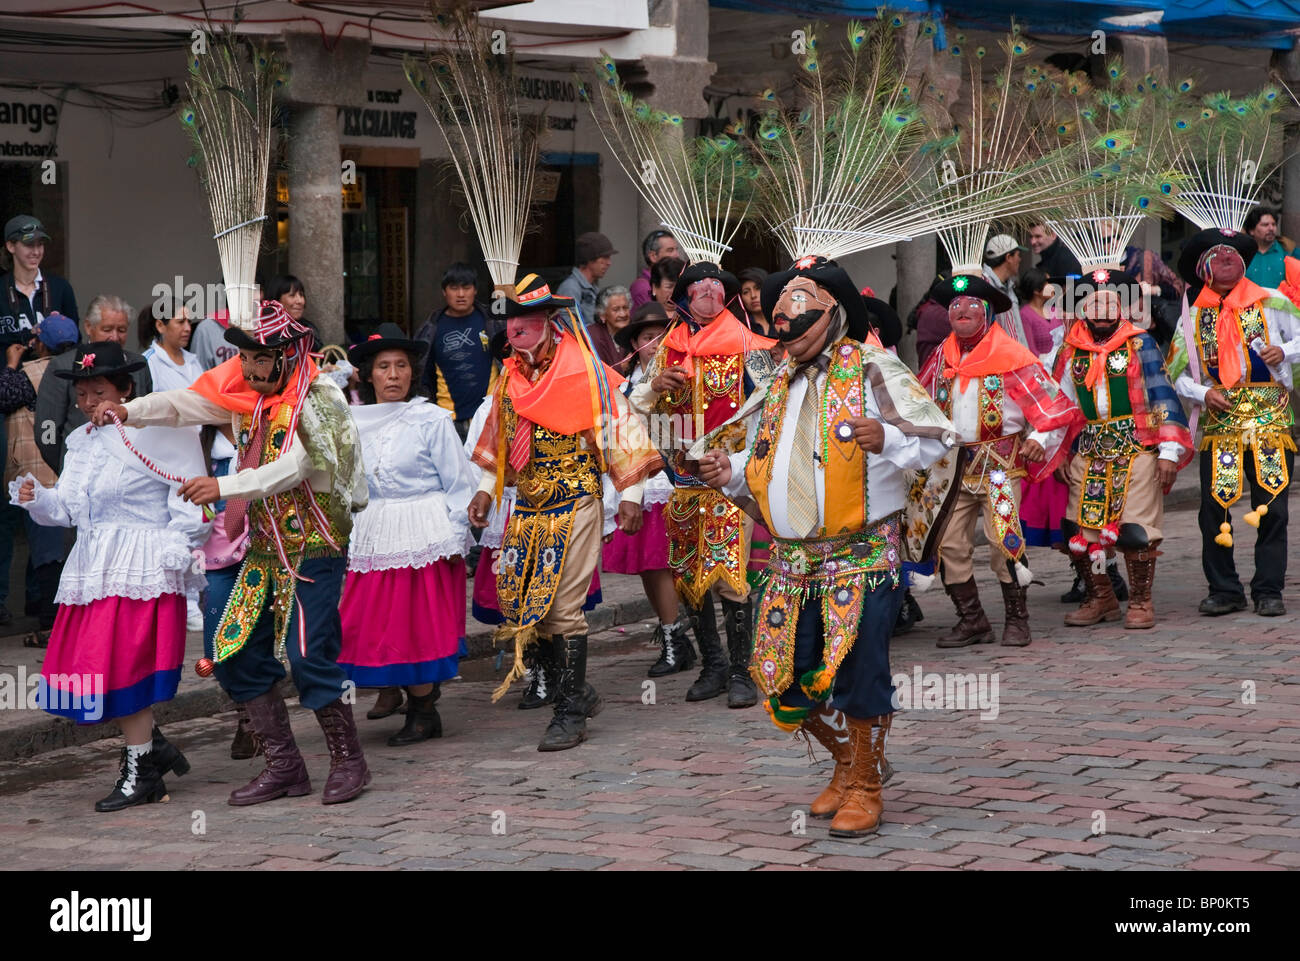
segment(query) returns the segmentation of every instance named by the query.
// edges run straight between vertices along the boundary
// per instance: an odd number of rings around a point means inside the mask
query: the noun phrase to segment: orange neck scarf
[[[602,408],[593,363],[601,363],[599,359],[588,353],[572,334],[564,333],[554,350],[550,364],[535,383],[530,382],[519,359],[512,355],[505,360],[506,389],[517,415],[556,433],[575,434],[598,428]],[[611,392],[617,390],[625,380],[611,368],[605,367],[605,375]]]
[[[1266,298],[1269,294],[1265,290],[1244,277],[1222,299],[1206,284],[1195,300],[1194,306],[1200,308],[1219,308],[1216,324],[1216,335],[1219,364],[1219,378],[1224,387],[1233,387],[1242,380],[1245,371],[1244,360],[1244,345],[1238,316],[1240,311]]]
[[[1109,353],[1122,345],[1129,339],[1142,332],[1126,319],[1122,319],[1114,333],[1102,345],[1096,342],[1091,331],[1085,322],[1081,320],[1075,322],[1068,331],[1065,341],[1076,349],[1090,352],[1098,355],[1091,365],[1085,379],[1085,384],[1089,390],[1094,389],[1097,382],[1103,374]]]
[[[758,334],[746,327],[728,310],[724,309],[713,321],[693,332],[685,322],[676,323],[665,337],[663,343],[666,348],[684,356],[679,362],[689,377],[694,375],[692,359],[696,357],[742,355],[753,350],[770,350],[777,342]]]
[[[1285,279],[1277,288],[1294,304],[1300,308],[1300,261],[1290,256],[1284,257]]]
[[[959,341],[955,332],[948,336],[942,345],[943,377],[949,379],[957,378],[958,392],[965,392],[967,380],[991,374],[1002,374],[1038,363],[1037,357],[1026,347],[1009,336],[997,323],[991,325],[977,345],[963,358]]]
[[[289,378],[281,393],[264,397],[250,387],[244,377],[239,357],[234,357],[203,373],[189,388],[214,404],[234,413],[251,414],[257,409],[259,400],[263,400],[263,409],[269,412],[277,405],[283,403],[297,408],[305,398],[305,393],[320,372],[314,360],[309,356],[304,356],[299,362],[305,366],[305,377],[300,379],[295,371]]]

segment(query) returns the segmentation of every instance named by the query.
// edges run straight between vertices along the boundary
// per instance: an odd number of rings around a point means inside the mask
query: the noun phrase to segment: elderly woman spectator
[[[630,294],[628,288],[621,286],[611,286],[602,289],[598,294],[595,310],[597,320],[587,326],[587,331],[599,357],[606,364],[622,371],[627,359],[626,352],[615,343],[617,333],[628,325],[630,317]]]
[[[43,460],[56,474],[61,473],[65,440],[71,432],[88,422],[76,403],[74,381],[55,376],[44,376],[38,389],[35,408],[36,442]],[[100,294],[89,303],[83,323],[83,334],[88,342],[113,342],[124,349],[133,309],[120,296]],[[130,375],[134,383],[134,396],[141,396],[152,391],[153,387],[149,368],[140,354],[124,350],[127,365],[141,362],[143,366]],[[74,351],[67,351],[52,358],[46,371],[47,375],[72,369]]]

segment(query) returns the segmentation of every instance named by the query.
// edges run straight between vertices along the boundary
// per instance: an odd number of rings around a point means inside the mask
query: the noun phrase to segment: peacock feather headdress
[[[426,104],[448,147],[491,278],[498,288],[513,288],[532,201],[539,150],[540,117],[520,112],[513,55],[495,51],[492,38],[463,3],[435,4],[435,22],[448,31],[447,47],[427,52],[423,58],[408,56],[403,60],[407,79]]]
[[[273,135],[272,113],[274,92],[288,81],[280,59],[269,48],[243,40],[227,29],[209,29],[198,46],[203,52],[190,54],[186,101],[178,117],[192,140],[193,152],[189,162],[197,171],[209,205],[222,271],[231,323],[250,330],[256,319],[255,278],[266,204]]]
[[[609,149],[664,228],[670,230],[689,261],[719,264],[750,208],[757,171],[744,150],[744,129],[735,123],[716,136],[686,136],[686,123],[680,115],[652,107],[632,94],[621,79],[615,62],[605,54],[594,65],[595,79],[579,78],[579,89]]]

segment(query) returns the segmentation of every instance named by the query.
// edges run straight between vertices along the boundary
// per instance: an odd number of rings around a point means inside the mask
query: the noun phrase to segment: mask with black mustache
[[[808,277],[797,276],[786,284],[772,312],[773,335],[780,341],[786,343],[799,339],[820,320],[839,306],[838,302],[829,291]]]

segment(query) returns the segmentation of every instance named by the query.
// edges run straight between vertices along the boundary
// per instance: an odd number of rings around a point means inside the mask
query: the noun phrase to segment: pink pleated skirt
[[[70,718],[83,725],[131,715],[175,696],[185,655],[186,599],[183,595],[167,594],[146,601],[110,596],[84,605],[60,605],[49,643],[39,683],[40,707],[52,714]]]
[[[665,504],[656,504],[643,511],[643,525],[635,535],[629,535],[620,530],[615,530],[609,543],[603,546],[602,568],[608,573],[635,574],[668,568],[668,538],[663,515]]]
[[[1038,482],[1022,481],[1022,492],[1020,510],[1020,517],[1026,542],[1030,546],[1050,547],[1060,545],[1064,539],[1061,532],[1061,522],[1065,515],[1069,496],[1069,487],[1049,475]]]
[[[441,682],[457,676],[459,659],[467,654],[465,597],[467,576],[463,558],[441,560],[417,569],[403,568],[366,572],[348,571],[340,604],[342,643],[339,664],[358,687],[387,687]]]

